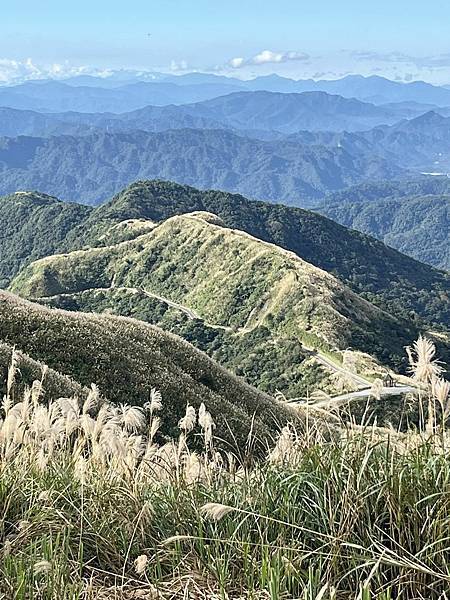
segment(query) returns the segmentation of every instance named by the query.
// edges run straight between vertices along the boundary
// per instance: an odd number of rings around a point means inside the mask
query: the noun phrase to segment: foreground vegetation
[[[410,361],[420,393],[417,402],[425,407],[422,430],[403,435],[393,431],[328,425],[315,419],[301,432],[292,425],[285,426],[263,462],[253,459],[251,435],[246,446],[226,452],[216,450],[214,418],[202,403],[197,412],[190,404],[178,424],[178,437],[171,440],[158,437],[160,425],[165,417],[163,398],[153,389],[144,408],[108,404],[93,385],[84,402],[64,398],[41,404],[47,372],[22,394],[15,352],[7,377],[0,432],[0,597],[17,599],[158,598],[267,598],[338,599],[445,598],[450,585],[450,442],[444,426],[450,414],[449,384],[442,379],[432,344],[421,338],[410,352]]]

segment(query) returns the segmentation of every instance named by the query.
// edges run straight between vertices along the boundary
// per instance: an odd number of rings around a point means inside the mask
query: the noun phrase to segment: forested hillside
[[[286,141],[265,141],[243,137],[226,130],[196,129],[179,129],[155,133],[129,131],[122,133],[107,133],[103,131],[81,136],[55,136],[47,138],[18,137],[0,139],[0,194],[12,193],[20,189],[37,189],[65,200],[99,204],[136,179],[160,178],[203,188],[215,188],[242,193],[255,198],[300,205],[307,205],[327,192],[372,179],[384,179],[400,177],[404,171],[393,164],[376,156],[352,156],[344,148],[308,145]]]
[[[119,194],[111,201],[96,209],[70,204],[68,210],[77,212],[66,238],[47,236],[51,252],[68,251],[85,246],[104,244],[100,237],[108,233],[115,224],[128,219],[147,219],[161,221],[171,216],[199,210],[213,213],[219,216],[227,227],[244,230],[256,237],[292,251],[306,261],[335,275],[355,291],[395,315],[427,322],[448,328],[450,321],[449,290],[449,276],[403,255],[371,237],[345,228],[326,218],[312,212],[284,206],[251,201],[241,196],[215,191],[205,192],[170,182],[148,181],[134,184]],[[34,220],[40,213],[31,213],[29,220],[16,221],[14,195],[0,201],[0,215],[11,222],[10,228],[15,234],[1,240],[3,277],[10,280],[17,271],[18,264],[15,250],[21,235],[32,235]],[[39,258],[47,255],[46,247],[37,250],[32,258]],[[22,264],[27,264],[30,258],[23,258]],[[59,203],[61,210],[67,204]]]
[[[386,244],[417,259],[430,264],[436,267],[450,271],[450,195],[428,195],[427,196],[395,197],[355,202],[350,201],[335,205],[331,204],[319,209],[321,213],[346,226],[364,232],[381,240]]]

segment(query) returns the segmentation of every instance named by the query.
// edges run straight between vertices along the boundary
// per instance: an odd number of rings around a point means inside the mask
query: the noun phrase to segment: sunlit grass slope
[[[303,340],[307,346],[333,352],[350,347],[373,355],[388,363],[390,358],[401,360],[404,346],[414,339],[415,330],[361,298],[330,274],[304,261],[293,253],[253,237],[242,231],[226,228],[215,216],[203,213],[173,217],[132,240],[112,245],[48,257],[35,262],[20,273],[11,284],[11,291],[30,298],[44,298],[61,294],[72,294],[93,289],[114,289],[142,290],[161,296],[192,311],[192,316],[199,316],[205,323],[230,330],[236,334],[236,341],[255,331],[270,331],[266,346],[281,345],[290,339]]]

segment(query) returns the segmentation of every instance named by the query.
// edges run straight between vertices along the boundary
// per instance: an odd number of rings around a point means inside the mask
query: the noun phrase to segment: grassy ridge
[[[16,348],[36,360],[41,361],[62,375],[66,375],[79,385],[88,387],[93,383],[98,385],[103,395],[115,403],[128,402],[142,406],[147,401],[151,387],[157,387],[165,398],[168,429],[164,433],[170,434],[184,412],[187,402],[197,407],[206,401],[216,414],[218,429],[225,438],[232,427],[240,444],[244,445],[250,429],[254,427],[261,438],[266,438],[275,430],[278,419],[281,423],[287,414],[269,396],[256,390],[230,374],[185,341],[157,328],[133,320],[116,317],[79,314],[47,309],[5,293],[0,293],[0,341]],[[3,361],[4,370],[8,363]]]
[[[107,313],[135,318],[158,326],[165,330],[176,334],[206,353],[217,362],[259,389],[268,393],[278,390],[291,397],[306,397],[319,388],[326,391],[333,391],[334,383],[320,365],[302,345],[301,341],[294,335],[284,337],[282,343],[271,343],[271,330],[263,325],[248,333],[240,335],[228,329],[210,325],[200,318],[192,319],[184,312],[154,297],[149,297],[143,290],[131,291],[124,288],[115,288],[110,290],[93,290],[72,294],[63,294],[39,300],[40,304],[72,311]]]
[[[292,251],[308,262],[335,275],[353,290],[375,304],[397,316],[418,322],[423,321],[450,329],[450,276],[399,253],[373,238],[358,232],[349,230],[328,219],[311,212],[297,208],[251,201],[242,196],[216,191],[200,191],[193,188],[169,182],[155,181],[145,181],[133,184],[109,202],[92,212],[81,227],[76,227],[68,237],[64,250],[97,243],[98,238],[110,229],[113,224],[132,218],[143,218],[160,221],[177,214],[195,211],[207,211],[218,215],[227,227],[243,230],[258,238]]]
[[[190,187],[162,181],[145,181],[131,185],[109,202],[95,210],[83,206],[58,203],[58,211],[63,210],[72,215],[61,236],[50,213],[45,218],[46,228],[41,235],[35,235],[39,228],[35,208],[18,220],[14,196],[3,198],[0,202],[0,221],[7,232],[0,240],[0,266],[3,278],[0,284],[5,287],[21,266],[33,260],[55,252],[69,251],[85,246],[106,243],[100,238],[115,225],[127,219],[147,219],[160,221],[177,214],[201,210],[218,214],[227,227],[244,230],[257,237],[293,251],[306,261],[334,274],[356,292],[396,316],[415,321],[420,328],[424,321],[436,327],[450,328],[449,276],[409,258],[366,235],[346,229],[330,220],[311,212],[296,208],[251,201],[241,196],[218,191],[200,191]],[[22,248],[33,246],[34,251],[25,255]],[[34,204],[30,196],[29,203]]]
[[[357,296],[332,276],[305,262],[293,254],[241,232],[225,228],[213,222],[215,217],[194,213],[190,215],[172,217],[146,234],[119,244],[45,258],[25,268],[10,286],[13,291],[29,298],[44,298],[60,294],[71,294],[95,288],[125,288],[131,291],[145,290],[186,307],[207,324],[236,333],[236,345],[246,335],[266,328],[270,334],[266,344],[268,350],[274,345],[282,348],[286,340],[305,340],[308,346],[327,351],[344,350],[348,347],[374,355],[384,361],[401,365],[405,345],[414,339],[416,331]],[[303,374],[300,370],[293,384]],[[263,370],[262,379],[268,379]]]

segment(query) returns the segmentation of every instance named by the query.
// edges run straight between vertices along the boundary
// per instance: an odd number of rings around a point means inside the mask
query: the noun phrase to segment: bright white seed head
[[[229,506],[218,503],[208,503],[201,507],[200,512],[205,516],[215,521],[218,521],[231,512],[235,510],[234,508]]]
[[[196,413],[195,408],[188,404],[186,408],[186,412],[184,417],[179,421],[178,426],[180,429],[187,433],[191,431],[195,427],[196,421]]]
[[[134,566],[135,572],[139,575],[140,575],[145,572],[148,562],[148,556],[144,554],[143,554],[139,556],[138,556],[134,562]]]
[[[52,566],[50,562],[45,560],[43,560],[34,564],[33,571],[35,575],[50,572],[52,568]]]
[[[152,414],[161,410],[162,408],[162,396],[160,392],[156,389],[152,387],[150,394],[150,400],[149,407],[151,414]]]

